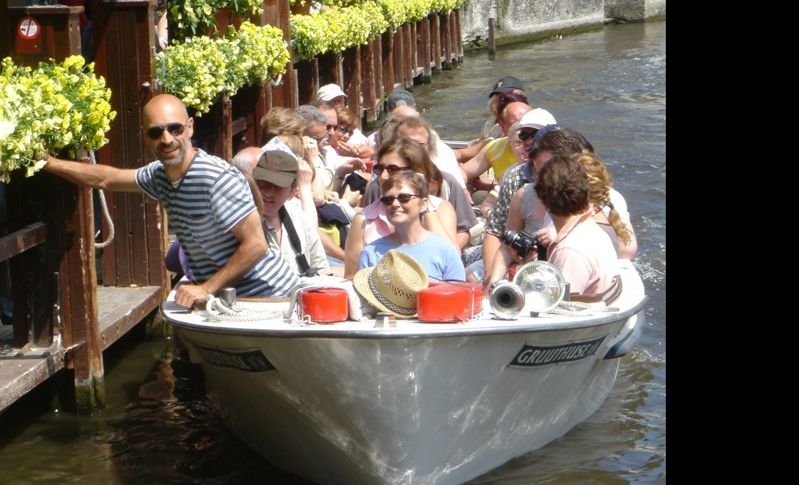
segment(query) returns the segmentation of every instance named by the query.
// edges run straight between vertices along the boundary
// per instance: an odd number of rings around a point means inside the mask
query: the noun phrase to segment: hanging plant
[[[168,0],[168,22],[174,38],[180,40],[200,34],[216,30],[216,24],[215,13],[221,9],[227,7],[238,16],[245,17],[262,13],[262,0]]]
[[[289,53],[283,40],[283,32],[278,28],[268,25],[259,27],[245,20],[238,30],[229,25],[226,37],[213,39],[206,36],[189,37],[184,43],[170,45],[155,56],[156,78],[164,87],[165,91],[180,98],[186,106],[195,109],[198,117],[207,112],[218,97],[223,94],[233,95],[243,86],[256,84],[273,78],[285,72],[286,66],[290,59]]]
[[[326,7],[306,15],[291,14],[291,34],[295,53],[298,58],[307,60],[328,52],[340,52],[348,48],[362,44],[388,30],[394,30],[407,23],[420,21],[432,13],[446,13],[462,4],[463,0],[325,0],[321,3]]]
[[[111,90],[106,87],[104,78],[94,74],[94,63],[86,65],[83,56],[70,56],[60,63],[54,61],[40,62],[36,68],[15,65],[10,57],[3,59],[0,75],[0,181],[9,183],[11,171],[22,168],[27,176],[31,176],[46,164],[44,154],[66,150],[69,157],[77,157],[77,149],[96,150],[109,142],[105,136],[116,113],[110,106]]]

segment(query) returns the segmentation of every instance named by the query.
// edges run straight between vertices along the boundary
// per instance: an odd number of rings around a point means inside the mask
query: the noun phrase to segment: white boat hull
[[[527,317],[511,322],[486,319],[460,324],[428,324],[400,321],[395,328],[373,328],[373,321],[299,327],[282,323],[215,324],[198,322],[200,317],[163,310],[189,348],[193,361],[201,362],[211,398],[229,427],[241,438],[273,464],[320,483],[462,483],[552,441],[595,412],[610,393],[620,361],[607,353],[634,327],[645,297],[637,274],[624,281],[627,310],[588,317]]]

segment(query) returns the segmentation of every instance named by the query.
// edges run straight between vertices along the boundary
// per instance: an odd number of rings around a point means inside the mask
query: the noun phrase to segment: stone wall
[[[496,18],[495,36],[499,44],[530,38],[541,37],[603,24],[610,21],[639,21],[666,15],[665,0],[468,0],[461,9],[463,39],[465,46],[478,47],[486,45],[488,34],[488,17]]]

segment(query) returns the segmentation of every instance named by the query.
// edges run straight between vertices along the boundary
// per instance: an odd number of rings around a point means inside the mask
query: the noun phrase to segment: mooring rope
[[[233,306],[229,306],[220,298],[209,295],[206,305],[206,310],[210,320],[219,322],[220,321],[245,322],[252,321],[283,319],[283,312],[274,310],[264,311],[243,310],[235,304]]]
[[[106,240],[102,242],[95,242],[95,248],[105,248],[113,241],[115,234],[115,228],[108,209],[107,204],[103,190],[98,190],[100,203],[103,215],[109,227],[109,234]],[[89,154],[91,163],[96,165],[96,162],[93,149]],[[95,238],[100,235],[101,231],[97,231]]]

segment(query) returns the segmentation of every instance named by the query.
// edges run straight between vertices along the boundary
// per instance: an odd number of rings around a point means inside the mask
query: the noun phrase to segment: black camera
[[[516,231],[509,229],[502,234],[502,242],[503,242],[515,250],[519,255],[521,257],[526,259],[531,250],[535,247],[541,247],[537,238],[523,231]]]

